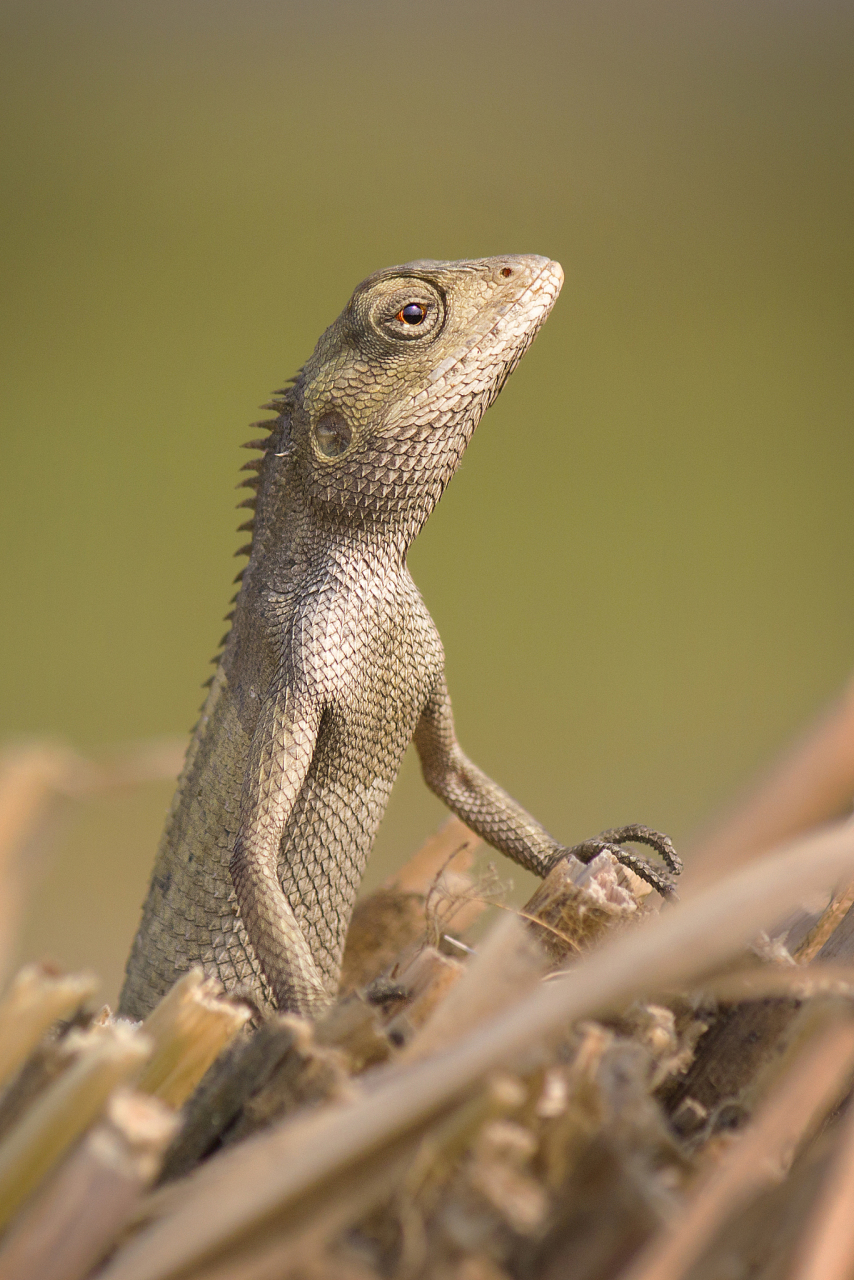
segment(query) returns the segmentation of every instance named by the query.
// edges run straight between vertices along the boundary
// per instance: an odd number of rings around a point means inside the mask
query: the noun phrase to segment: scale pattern
[[[189,752],[159,850],[119,1009],[125,1015],[144,1017],[180,974],[199,962],[231,989],[242,988],[262,1010],[277,1007],[315,1016],[335,997],[348,922],[369,853],[407,744],[414,738],[428,783],[466,823],[523,865],[544,875],[567,850],[462,754],[455,737],[440,638],[406,567],[406,552],[449,482],[479,421],[549,314],[564,279],[558,264],[533,254],[457,262],[417,262],[379,272],[362,283],[290,387],[276,396],[261,461],[249,463],[253,535],[232,622]],[[668,847],[656,845],[675,869]]]

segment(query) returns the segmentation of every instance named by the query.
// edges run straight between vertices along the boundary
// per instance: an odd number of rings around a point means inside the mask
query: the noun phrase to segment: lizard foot
[[[682,872],[682,863],[668,836],[636,823],[603,831],[599,836],[585,841],[567,850],[560,857],[571,855],[584,863],[588,863],[600,853],[607,852],[649,884],[665,899],[676,900],[674,879]],[[643,855],[621,847],[626,843],[639,843],[648,845],[658,853],[670,873],[665,872]]]

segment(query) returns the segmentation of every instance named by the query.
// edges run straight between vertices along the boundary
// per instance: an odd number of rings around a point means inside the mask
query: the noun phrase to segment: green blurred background
[[[0,13],[3,209],[2,663],[0,737],[55,736],[86,750],[191,728],[232,589],[238,447],[267,395],[298,367],[362,276],[396,261],[534,251],[560,259],[568,281],[550,322],[478,432],[460,472],[412,553],[410,565],[443,634],[461,741],[472,756],[568,843],[620,821],[644,820],[683,839],[836,689],[852,665],[852,156],[854,152],[854,6],[817,0],[650,0],[290,3],[286,0],[4,0]],[[113,997],[171,788],[163,783],[77,807],[42,865],[21,952],[99,968]],[[378,843],[369,884],[404,857],[443,815],[408,758]]]

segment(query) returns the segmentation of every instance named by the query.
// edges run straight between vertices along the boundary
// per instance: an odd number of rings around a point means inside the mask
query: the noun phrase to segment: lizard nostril
[[[508,267],[503,267],[500,272],[501,276],[505,278],[509,278],[513,274],[512,269]]]

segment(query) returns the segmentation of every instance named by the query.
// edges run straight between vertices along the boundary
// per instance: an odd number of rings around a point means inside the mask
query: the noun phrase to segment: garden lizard
[[[249,557],[211,687],[193,736],[161,844],[119,1007],[124,1016],[143,1017],[182,973],[199,963],[229,988],[246,990],[261,1010],[276,1008],[316,1017],[335,998],[346,932],[366,861],[406,747],[414,739],[427,784],[474,832],[541,877],[569,853],[586,861],[606,847],[667,894],[671,875],[620,845],[621,840],[648,843],[675,874],[681,867],[668,839],[643,827],[622,827],[568,850],[464,755],[457,742],[438,632],[406,568],[407,550],[439,500],[481,418],[549,315],[564,280],[559,264],[539,255],[517,255],[455,262],[418,261],[380,271],[362,282],[289,387],[275,394],[259,458],[248,463]]]

